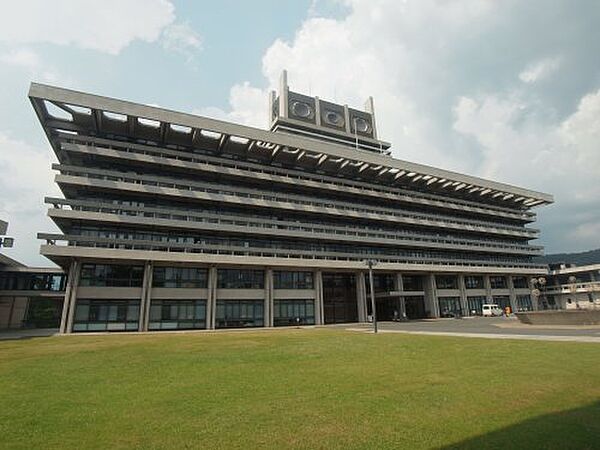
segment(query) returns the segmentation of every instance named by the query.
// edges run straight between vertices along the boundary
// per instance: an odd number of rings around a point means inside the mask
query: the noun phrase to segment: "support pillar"
[[[324,324],[323,305],[323,290],[322,275],[322,271],[318,270],[314,272],[314,280],[315,298],[314,302],[315,320],[315,325],[320,325]]]
[[[270,267],[265,270],[265,280],[264,287],[265,291],[264,308],[264,327],[273,327],[273,320],[274,298],[273,271]]]
[[[486,292],[486,303],[491,304],[493,304],[493,299],[491,285],[490,276],[488,275],[484,275],[484,285]]]
[[[516,291],[514,286],[513,277],[512,275],[508,275],[507,278],[507,283],[509,290],[509,296],[511,309],[513,313],[517,311],[517,306]]]
[[[206,322],[206,329],[215,329],[216,316],[217,284],[217,268],[213,266],[208,269],[207,292]]]
[[[66,333],[68,316],[68,312],[71,305],[71,301],[72,293],[74,289],[74,285],[73,283],[78,266],[78,262],[75,260],[71,261],[71,262],[67,277],[67,283],[65,289],[65,294],[64,298],[59,331],[62,334]],[[12,315],[12,308],[11,313]],[[10,315],[9,320],[10,322]]]
[[[436,283],[434,274],[428,274],[423,277],[425,277],[424,290],[426,310],[427,309],[431,318],[437,318],[440,316],[439,309],[439,305],[437,301]]]
[[[140,302],[139,324],[138,331],[143,332],[148,331],[152,288],[153,270],[153,266],[151,262],[147,261],[144,268],[144,276],[142,288],[142,292]]]
[[[367,303],[366,283],[365,276],[364,272],[357,272],[356,275],[357,302],[358,316],[358,322],[367,322]]]
[[[466,287],[464,274],[458,274],[458,284],[460,292],[460,302],[462,314],[464,316],[469,316],[470,312],[468,307]]]
[[[80,276],[81,270],[81,263],[78,261],[73,261],[76,263],[73,267],[74,273],[70,272],[69,277],[72,278],[72,284],[70,292],[70,296],[69,307],[67,316],[67,320],[66,327],[64,333],[68,334],[72,333],[73,327],[74,318],[76,306],[77,290],[79,283]]]
[[[398,301],[399,309],[399,316],[401,320],[407,320],[406,312],[405,297],[401,294]],[[394,283],[395,285],[394,290],[401,293],[404,291],[403,285],[403,281],[401,273],[397,273],[394,279]]]

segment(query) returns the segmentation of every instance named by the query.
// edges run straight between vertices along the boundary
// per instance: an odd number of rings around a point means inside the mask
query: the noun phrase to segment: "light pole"
[[[372,313],[373,330],[376,334],[378,331],[376,313],[376,307],[374,286],[373,273],[373,266],[377,265],[378,261],[373,259],[368,259],[363,262],[368,265],[369,273],[370,290]]]

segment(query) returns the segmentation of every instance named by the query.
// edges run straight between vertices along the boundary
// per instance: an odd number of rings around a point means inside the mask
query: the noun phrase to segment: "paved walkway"
[[[522,324],[515,318],[479,318],[426,320],[405,322],[379,322],[379,330],[384,333],[401,333],[425,335],[433,335],[484,338],[491,339],[516,339],[535,340],[600,343],[600,326],[535,326]],[[357,324],[345,328],[350,330],[368,332],[372,330],[372,324]]]

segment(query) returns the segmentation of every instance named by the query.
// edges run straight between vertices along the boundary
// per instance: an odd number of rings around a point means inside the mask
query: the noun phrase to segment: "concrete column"
[[[142,288],[142,292],[140,302],[139,325],[138,330],[141,332],[148,331],[152,288],[153,270],[153,266],[151,262],[147,261],[144,268],[144,276]]]
[[[469,316],[470,312],[468,307],[466,287],[465,282],[465,278],[464,274],[458,274],[458,284],[460,292],[460,303],[463,316]]]
[[[367,298],[366,287],[365,272],[357,272],[356,275],[357,302],[358,314],[358,322],[367,322]]]
[[[407,320],[406,313],[405,296],[400,295],[398,300],[399,306],[399,315],[402,320]],[[404,288],[403,287],[403,281],[401,273],[397,273],[394,279],[394,283],[395,285],[394,290],[398,292],[403,292]]]
[[[65,294],[64,298],[59,332],[62,334],[66,333],[67,328],[68,312],[70,308],[71,304],[72,292],[77,288],[74,285],[75,274],[78,269],[78,261],[72,260],[70,266],[67,278],[67,283],[65,289]]]
[[[206,329],[215,329],[216,308],[217,292],[217,268],[213,266],[208,269],[207,291],[208,293],[207,297],[206,318]]]
[[[75,269],[73,276],[73,284],[71,289],[70,302],[65,331],[66,334],[72,333],[73,328],[73,324],[76,306],[77,295],[77,291],[79,283],[81,269],[81,265],[79,261],[76,261]]]
[[[508,277],[507,275],[507,283],[509,290],[509,296],[511,309],[513,313],[517,311],[517,304],[516,293],[513,280],[513,276],[509,275]]]
[[[264,290],[265,288],[264,311],[264,327],[273,327],[273,319],[274,297],[273,292],[274,288],[273,279],[273,271],[270,267],[265,270],[265,283]]]
[[[437,296],[435,278],[434,274],[428,274],[424,276],[425,280],[424,286],[425,304],[426,309],[429,313],[430,317],[437,318],[440,316],[439,307],[437,300]]]
[[[322,275],[322,271],[318,270],[314,272],[314,280],[315,298],[314,302],[315,318],[315,324],[320,325],[324,324],[323,307],[323,290]]]
[[[491,287],[490,276],[488,275],[484,275],[484,285],[486,292],[486,301],[488,304],[492,304],[493,302],[492,292]]]

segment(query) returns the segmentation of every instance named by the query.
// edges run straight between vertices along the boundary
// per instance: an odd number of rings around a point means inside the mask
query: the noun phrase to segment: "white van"
[[[483,305],[482,306],[482,315],[485,317],[501,316],[502,315],[502,311],[498,306],[497,304],[485,304]]]

